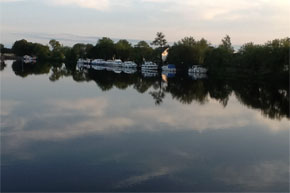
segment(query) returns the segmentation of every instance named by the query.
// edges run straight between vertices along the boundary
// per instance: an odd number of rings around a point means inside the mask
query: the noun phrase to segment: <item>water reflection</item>
[[[169,94],[175,99],[184,104],[189,104],[196,101],[202,104],[206,103],[209,98],[217,100],[226,108],[230,94],[235,94],[240,102],[251,108],[258,109],[267,117],[278,119],[285,117],[289,118],[289,82],[267,82],[254,80],[228,79],[215,78],[211,77],[207,79],[199,79],[206,77],[196,74],[187,76],[183,74],[172,76],[162,75],[167,77],[165,82],[163,76],[159,76],[157,71],[152,72],[130,73],[116,73],[111,70],[104,70],[86,69],[78,70],[74,68],[71,70],[69,65],[61,64],[50,64],[46,63],[34,64],[27,64],[23,65],[22,62],[14,62],[12,68],[16,75],[24,77],[34,74],[50,74],[49,79],[52,81],[56,81],[63,77],[67,77],[72,76],[74,81],[81,82],[85,82],[94,81],[104,92],[113,89],[111,88],[126,89],[132,86],[138,93],[144,93],[149,90],[152,97],[157,105],[161,105],[165,96]]]
[[[0,63],[1,61],[0,66],[0,71],[4,70],[4,69],[6,66],[5,61],[2,61],[1,59]]]
[[[117,74],[110,71],[97,71],[92,69],[80,71],[63,64],[41,64],[37,67],[22,66],[18,63],[13,63],[11,72],[23,78],[17,80],[15,76],[3,76],[1,99],[1,182],[3,191],[95,191],[207,191],[253,191],[257,192],[262,191],[289,192],[289,110],[283,106],[289,103],[289,91],[288,84],[272,83],[253,80],[242,81],[212,78],[197,80],[179,74],[165,80],[160,76],[146,77],[141,73],[129,74],[123,73]],[[1,73],[9,73],[9,64]]]

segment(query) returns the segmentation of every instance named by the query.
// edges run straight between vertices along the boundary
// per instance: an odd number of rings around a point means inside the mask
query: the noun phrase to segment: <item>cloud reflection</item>
[[[19,102],[12,101],[3,101],[1,125],[6,128],[2,135],[8,137],[13,137],[16,143],[32,140],[47,140],[68,139],[91,134],[108,134],[118,132],[151,131],[167,130],[172,131],[190,130],[201,131],[223,129],[231,129],[250,126],[254,124],[259,127],[274,131],[287,130],[290,122],[283,118],[281,121],[264,118],[261,114],[253,110],[244,107],[232,96],[226,109],[224,109],[217,101],[210,99],[209,103],[202,105],[198,104],[182,105],[176,101],[172,100],[168,100],[168,104],[163,107],[145,107],[124,109],[120,112],[110,112],[109,109],[114,107],[116,101],[110,101],[105,98],[100,97],[98,98],[91,98],[72,100],[52,100],[45,102],[46,106],[46,110],[42,112],[36,112],[22,116],[12,115],[12,112],[17,110]]]

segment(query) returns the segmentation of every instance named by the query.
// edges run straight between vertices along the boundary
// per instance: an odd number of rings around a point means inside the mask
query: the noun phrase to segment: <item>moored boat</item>
[[[26,63],[36,63],[37,58],[35,57],[30,56],[28,55],[24,55],[23,58],[23,62]]]
[[[162,66],[162,71],[165,72],[165,71],[168,72],[176,72],[176,68],[175,65],[171,64],[169,64],[165,66]]]
[[[192,67],[188,69],[188,73],[190,74],[191,73],[207,73],[208,70],[205,68],[198,65],[196,65],[192,66]]]
[[[123,67],[126,68],[137,68],[137,64],[135,62],[131,61],[126,61],[123,63]]]
[[[105,61],[102,59],[96,59],[92,60],[91,64],[94,65],[100,65],[105,64]]]
[[[142,64],[141,69],[148,70],[158,70],[158,65],[155,63],[150,61],[146,61]]]

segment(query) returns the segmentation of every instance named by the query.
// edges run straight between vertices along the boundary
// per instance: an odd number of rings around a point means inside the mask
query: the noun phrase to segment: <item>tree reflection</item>
[[[4,60],[1,60],[0,67],[0,71],[3,71],[4,69],[7,65],[6,65]]]
[[[49,79],[54,82],[62,78],[71,76],[75,82],[85,82],[94,81],[102,91],[108,91],[114,88],[125,90],[129,88],[133,88],[139,93],[151,95],[156,105],[161,105],[166,95],[170,94],[172,98],[184,104],[190,104],[196,102],[203,104],[207,103],[209,99],[214,99],[226,108],[229,99],[232,94],[235,94],[240,102],[250,108],[259,109],[263,115],[273,119],[280,119],[284,117],[289,118],[289,83],[284,80],[275,81],[271,80],[249,80],[217,78],[211,76],[207,79],[194,80],[184,74],[180,74],[172,78],[168,78],[167,82],[162,82],[161,76],[151,77],[144,77],[141,73],[127,74],[123,72],[119,73],[104,70],[100,71],[89,69],[80,70],[75,68],[76,64],[67,64],[57,63],[51,64],[47,63],[27,64],[17,61],[12,64],[12,69],[17,76],[26,77],[30,75],[50,74]],[[3,63],[1,63],[1,70],[2,68]]]
[[[26,77],[30,75],[37,75],[44,74],[48,74],[51,68],[51,64],[47,63],[24,63],[21,61],[16,61],[12,63],[12,68],[15,74],[22,77]]]

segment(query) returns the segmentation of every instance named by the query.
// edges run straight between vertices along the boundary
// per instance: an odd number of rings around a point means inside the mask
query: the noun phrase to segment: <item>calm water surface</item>
[[[169,78],[165,81],[159,77],[145,77],[140,74],[116,74],[112,72],[87,70],[83,71],[71,71],[69,65],[56,64],[54,65],[46,64],[26,66],[10,61],[5,61],[6,66],[1,67],[1,191],[27,192],[34,191],[58,192],[71,191],[81,192],[112,191],[116,192],[125,191],[197,191],[202,192],[207,191],[228,192],[232,191],[279,192],[289,192],[289,84],[270,84],[251,80],[239,81],[216,79],[195,80],[185,76]]]

